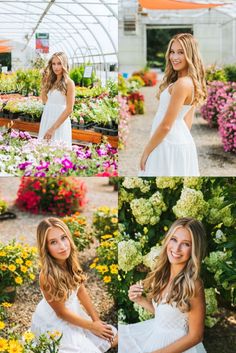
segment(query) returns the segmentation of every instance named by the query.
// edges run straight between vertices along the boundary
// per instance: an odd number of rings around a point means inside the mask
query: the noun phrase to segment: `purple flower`
[[[97,153],[100,157],[103,156],[107,156],[107,151],[101,148],[98,148],[96,151]]]
[[[38,172],[33,175],[36,177],[44,177],[47,175],[43,172]]]
[[[18,166],[19,169],[21,170],[25,170],[27,166],[32,165],[32,162],[31,162],[25,161],[27,162],[20,163]]]
[[[64,167],[64,168],[69,169],[73,169],[73,165],[74,167],[73,163],[68,159],[66,157],[63,161],[62,159],[62,162],[61,162]]]
[[[48,169],[49,164],[50,166],[50,162],[40,161],[40,165],[35,168],[40,171],[40,170],[45,169],[49,170]]]
[[[19,137],[19,133],[15,130],[11,130],[10,137],[13,138],[18,138]]]

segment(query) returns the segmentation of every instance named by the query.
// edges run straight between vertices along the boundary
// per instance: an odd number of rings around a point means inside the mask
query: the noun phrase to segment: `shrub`
[[[76,177],[58,178],[44,178],[22,177],[20,186],[17,194],[16,205],[22,210],[37,214],[38,213],[51,213],[59,216],[70,215],[74,213],[84,206],[86,202],[86,197],[87,188],[85,182]]]
[[[234,82],[236,82],[236,64],[232,65],[228,65],[224,66],[225,74],[226,72],[227,81]]]
[[[214,81],[228,82],[227,81],[227,77],[224,68],[217,67],[216,65],[210,65],[206,70],[206,80],[208,83]]]
[[[223,145],[225,151],[228,152],[228,151],[236,153],[236,102],[235,98],[229,97],[228,98],[226,102],[219,115],[218,121],[219,127],[219,133],[221,137]]]

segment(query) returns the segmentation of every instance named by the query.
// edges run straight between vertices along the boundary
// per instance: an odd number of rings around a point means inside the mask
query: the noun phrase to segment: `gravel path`
[[[200,117],[195,117],[191,131],[196,144],[199,158],[200,175],[205,176],[232,176],[236,175],[236,155],[231,153],[224,152],[222,143],[218,135],[217,129],[213,129],[209,128],[205,120]],[[141,90],[145,97],[145,115],[138,115],[130,117],[130,131],[126,148],[119,152],[119,176],[137,176],[138,170],[139,160],[150,133],[151,125],[158,106],[158,102],[155,96],[156,96],[157,87],[143,87]]]

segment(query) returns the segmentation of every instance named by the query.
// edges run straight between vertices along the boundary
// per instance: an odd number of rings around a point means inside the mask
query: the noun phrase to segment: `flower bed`
[[[41,213],[45,214],[49,213],[54,214],[59,216],[70,215],[83,207],[86,203],[86,193],[87,191],[86,184],[77,177],[58,178],[55,183],[55,178],[41,178],[23,177],[20,184],[17,195],[16,204],[21,210],[28,211],[35,214]]]
[[[223,145],[225,151],[228,152],[228,151],[236,153],[236,92],[233,97],[229,97],[226,101],[224,106],[221,111],[218,118],[219,129],[219,133],[221,137]]]
[[[73,237],[75,244],[79,251],[83,251],[85,248],[89,246],[93,239],[90,229],[87,223],[87,221],[85,217],[81,216],[79,212],[76,212],[75,214],[63,218],[63,222],[67,225]]]
[[[118,99],[119,104],[120,108],[119,113],[120,116],[119,121],[119,146],[121,149],[125,147],[127,140],[129,132],[129,126],[128,124],[130,117],[129,107],[127,103],[127,98],[125,97],[119,96]]]
[[[151,71],[147,69],[144,69],[133,73],[132,75],[135,76],[140,76],[143,81],[146,87],[147,86],[153,86],[157,84],[157,73],[153,71]]]
[[[5,118],[7,113],[8,114],[10,119],[12,119],[11,113],[16,114],[15,118],[22,116],[23,119],[26,115],[30,116],[28,120],[38,122],[40,121],[43,110],[43,104],[35,97],[31,97],[23,98],[25,97],[22,97],[18,98],[10,98],[9,100],[0,102],[0,106],[3,114],[4,114]]]
[[[66,176],[91,176],[109,170],[111,174],[117,170],[117,149],[111,147],[110,143],[103,143],[99,145],[80,146],[74,145],[71,150],[60,142],[48,142],[45,140],[40,140],[34,139],[26,132],[3,128],[0,132],[0,172],[2,175],[23,176],[47,177]]]

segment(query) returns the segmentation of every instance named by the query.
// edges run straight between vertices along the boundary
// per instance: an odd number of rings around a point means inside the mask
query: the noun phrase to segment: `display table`
[[[106,137],[108,142],[112,145],[110,146],[117,148],[118,146],[118,136],[106,136],[92,130],[84,130],[72,129],[72,139],[76,142],[74,143],[78,143],[81,141],[95,143],[101,143],[103,137]],[[0,126],[3,126],[13,122],[13,128],[25,131],[31,132],[38,133],[39,129],[39,123],[33,122],[35,123],[19,120],[20,119],[12,120],[0,117]]]

